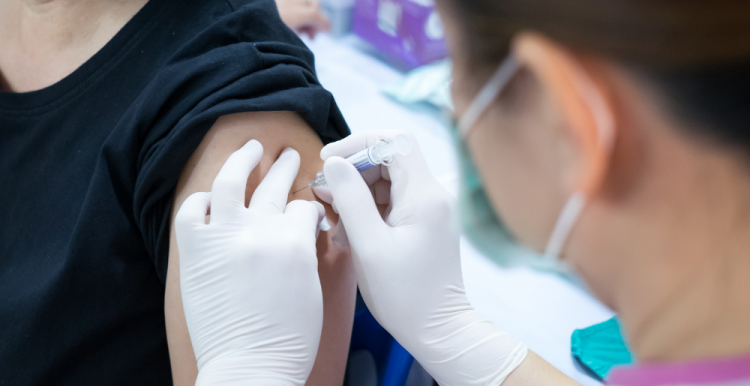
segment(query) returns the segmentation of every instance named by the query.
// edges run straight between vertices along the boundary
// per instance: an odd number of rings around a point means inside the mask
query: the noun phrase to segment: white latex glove
[[[253,140],[231,155],[215,179],[210,193],[195,193],[184,202],[175,219],[177,242],[180,255],[180,285],[187,323],[199,371],[196,385],[303,385],[311,371],[319,344],[323,319],[322,293],[317,270],[316,241],[318,226],[324,215],[322,204],[299,200],[287,203],[287,197],[300,165],[299,153],[289,148],[284,151],[253,194],[249,207],[245,207],[245,187],[250,173],[260,160],[263,150],[260,143]],[[210,223],[205,223],[210,208]]]
[[[323,148],[320,156],[326,160],[324,171],[329,188],[314,190],[324,200],[333,200],[345,228],[357,272],[360,290],[368,307],[380,324],[398,340],[441,385],[498,385],[524,360],[527,350],[523,343],[503,332],[475,311],[466,297],[462,278],[459,245],[459,233],[453,221],[454,199],[432,176],[419,148],[410,134],[414,149],[407,156],[397,155],[392,165],[372,168],[360,175],[351,164],[338,156],[346,157],[375,144],[378,138],[393,139],[400,131],[377,131],[353,135]],[[376,203],[388,205],[383,218],[376,207]]]

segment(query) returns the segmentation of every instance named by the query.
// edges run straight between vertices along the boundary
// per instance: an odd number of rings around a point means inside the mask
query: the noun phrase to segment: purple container
[[[371,44],[379,51],[390,59],[394,59],[410,69],[434,62],[447,56],[443,26],[431,0],[356,0],[353,19],[353,32]]]

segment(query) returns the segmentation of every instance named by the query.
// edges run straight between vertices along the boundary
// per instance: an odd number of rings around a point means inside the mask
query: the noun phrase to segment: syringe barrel
[[[405,135],[399,134],[391,142],[381,141],[367,149],[365,149],[346,158],[356,169],[359,173],[390,160],[397,153],[405,155],[411,152],[411,142]],[[316,179],[307,184],[312,188],[317,187],[323,187],[327,186],[327,182],[322,171],[316,175]]]
[[[346,158],[355,168],[360,173],[379,164],[379,163],[371,157],[372,150],[376,148],[374,145],[373,147],[363,150],[353,155]]]
[[[356,169],[360,173],[379,164],[375,162],[370,156],[371,151],[376,147],[374,145],[373,147],[366,149],[346,158]],[[316,174],[316,179],[307,184],[312,188],[319,187],[328,187],[323,170]]]

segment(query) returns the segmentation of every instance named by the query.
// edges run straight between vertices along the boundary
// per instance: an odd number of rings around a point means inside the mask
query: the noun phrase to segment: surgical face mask
[[[503,266],[524,266],[561,273],[576,282],[580,283],[569,267],[558,259],[570,232],[585,205],[585,195],[581,192],[575,193],[569,199],[562,211],[547,244],[545,252],[542,256],[519,244],[495,212],[488,197],[480,175],[471,157],[466,141],[474,125],[486,109],[502,91],[519,67],[514,57],[510,56],[501,65],[468,108],[454,130],[461,166],[462,179],[460,197],[461,223],[465,234],[469,239],[482,253]]]

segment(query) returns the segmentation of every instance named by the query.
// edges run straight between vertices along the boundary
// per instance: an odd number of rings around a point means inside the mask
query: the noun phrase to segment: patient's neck
[[[0,3],[0,49],[0,72],[3,80],[0,84],[6,91],[23,92],[40,89],[52,85],[74,71],[101,49],[145,4],[147,0],[9,0]]]

